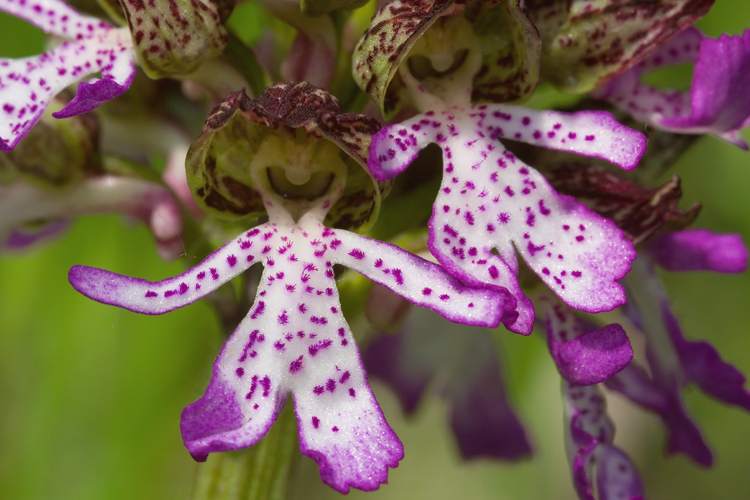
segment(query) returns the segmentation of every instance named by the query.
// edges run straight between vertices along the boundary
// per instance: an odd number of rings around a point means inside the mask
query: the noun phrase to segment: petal
[[[739,234],[722,234],[703,229],[692,229],[665,233],[650,242],[647,248],[650,255],[659,265],[672,272],[681,271],[710,271],[726,273],[741,273],[747,269],[748,257],[748,251]]]
[[[526,0],[529,15],[539,31],[543,41],[542,54],[543,76],[567,93],[584,93],[638,63],[652,52],[707,13],[715,0],[657,0],[645,2],[624,2],[620,0],[598,0],[594,3],[582,1],[566,1]]]
[[[748,125],[750,118],[750,95],[742,89],[750,88],[750,30],[745,30],[743,35],[731,36],[724,34],[717,40],[706,37],[701,43],[690,92],[691,112],[688,116],[665,117],[659,123],[664,127],[671,130],[695,131],[731,132]]]
[[[377,179],[390,178],[404,170],[421,149],[433,141],[442,147],[444,176],[430,223],[430,249],[447,270],[467,283],[507,289],[518,301],[519,319],[503,323],[518,333],[530,333],[533,321],[533,309],[522,293],[516,277],[518,269],[514,253],[520,253],[528,265],[570,306],[590,312],[599,312],[612,309],[625,302],[624,292],[617,282],[629,269],[629,263],[635,256],[632,246],[612,222],[602,218],[572,198],[556,194],[542,175],[522,163],[495,140],[504,130],[493,124],[517,122],[523,128],[524,114],[507,115],[508,106],[472,106],[470,110],[450,109],[439,115],[426,113],[401,124],[383,128],[373,139],[368,166]],[[630,140],[632,130],[602,135],[602,157],[619,148],[622,152],[628,147],[616,145]]]
[[[735,132],[750,124],[750,97],[741,90],[750,84],[750,29],[740,36],[723,35],[717,40],[704,36],[696,29],[690,28],[683,31],[663,45],[639,65],[597,89],[594,96],[608,100],[640,121],[658,128],[686,134],[698,134],[711,133],[744,149],[748,147]],[[696,62],[690,92],[663,90],[641,84],[639,80],[643,73],[667,65],[673,65],[687,61]]]
[[[598,451],[597,472],[597,488],[600,500],[633,500],[643,494],[643,486],[637,470],[631,460],[622,450],[610,445],[605,445]]]
[[[747,379],[742,372],[732,365],[723,361],[715,348],[706,341],[690,341],[684,338],[679,323],[673,313],[668,301],[662,300],[662,314],[666,328],[678,354],[682,367],[688,379],[699,385],[704,392],[726,403],[740,407],[750,411],[750,392],[743,387]]]
[[[215,363],[212,381],[205,395],[183,412],[183,436],[190,453],[200,460],[212,452],[237,449],[252,445],[262,437],[270,426],[289,392],[293,393],[302,453],[318,462],[323,481],[344,494],[350,486],[367,490],[375,489],[386,480],[388,467],[395,467],[403,456],[401,443],[387,424],[370,390],[354,339],[341,311],[334,275],[324,239],[325,227],[308,224],[297,227],[291,224],[275,226],[269,223],[262,229],[276,229],[257,233],[252,248],[268,248],[256,301],[246,318],[227,342]]]
[[[569,152],[588,157],[599,158],[619,166],[625,170],[633,170],[646,150],[647,140],[644,134],[621,124],[607,111],[581,111],[573,113],[566,113],[555,111],[539,111],[523,107],[497,104],[488,106],[485,117],[480,116],[479,126],[487,130],[493,138],[506,138],[553,150]]]
[[[338,262],[362,274],[371,280],[386,287],[417,305],[434,310],[448,320],[475,326],[497,326],[503,314],[512,312],[515,307],[515,301],[505,293],[484,287],[479,288],[467,286],[449,274],[440,266],[407,252],[392,244],[370,239],[347,231],[329,231],[329,248],[334,259]]]
[[[0,0],[0,10],[25,20],[47,33],[51,33],[71,39],[80,39],[90,36],[94,31],[112,28],[110,25],[96,18],[79,14],[62,0]]]
[[[617,324],[612,324],[600,329],[585,331],[583,323],[567,308],[559,304],[547,305],[547,313],[544,326],[547,336],[549,349],[561,375],[570,385],[590,385],[603,382],[626,367],[632,359],[633,353],[629,340],[623,328]]]
[[[574,197],[595,212],[613,221],[636,246],[651,237],[664,227],[675,228],[687,227],[695,220],[702,206],[696,204],[684,211],[678,208],[682,194],[680,177],[674,176],[659,187],[645,186],[631,180],[617,176],[605,168],[593,165],[562,163],[545,171],[545,176],[557,192]]]
[[[88,37],[66,43],[39,56],[13,60],[0,59],[0,151],[10,151],[26,134],[41,116],[52,98],[64,88],[85,76],[98,72],[102,73],[102,80],[93,79],[79,84],[77,96],[65,107],[52,115],[60,119],[92,110],[102,102],[122,94],[130,85],[135,74],[129,35],[126,29],[101,28]]]
[[[451,414],[451,424],[461,454],[466,459],[484,457],[511,460],[530,454],[531,448],[523,426],[508,402],[496,353],[496,347],[485,332],[464,325],[447,324],[435,314],[424,309],[412,308],[407,322],[398,334],[380,335],[369,344],[363,356],[368,373],[386,382],[397,394],[407,414],[414,411],[429,383],[439,384],[438,393],[445,399]]]
[[[104,270],[79,265],[72,267],[69,273],[69,281],[76,290],[94,300],[144,314],[162,314],[190,304],[207,295],[260,260],[273,261],[271,244],[267,241],[274,238],[278,231],[275,224],[269,223],[239,236],[211,254],[199,264],[183,274],[157,282],[124,276]]]

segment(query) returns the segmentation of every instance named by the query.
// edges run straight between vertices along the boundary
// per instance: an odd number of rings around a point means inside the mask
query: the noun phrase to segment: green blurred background
[[[80,218],[62,238],[24,254],[8,254],[0,256],[0,499],[187,499],[197,466],[181,444],[179,418],[182,408],[202,395],[222,341],[212,310],[202,302],[163,316],[143,316],[95,303],[74,292],[66,280],[67,271],[73,264],[85,264],[154,280],[180,273],[180,264],[166,264],[157,259],[150,236],[142,225],[132,225],[115,216]],[[434,397],[427,398],[413,418],[404,419],[393,393],[376,381],[372,384],[387,418],[405,445],[406,457],[389,476],[389,483],[373,493],[351,492],[351,497],[377,499],[575,499],[563,450],[559,378],[542,341],[501,333],[505,374],[512,400],[528,426],[536,452],[533,459],[511,465],[483,460],[463,463],[446,426],[446,404]],[[693,389],[686,392],[686,404],[701,426],[717,457],[714,469],[702,470],[681,457],[663,457],[664,435],[658,420],[611,394],[607,400],[618,428],[616,442],[631,455],[644,477],[647,499],[750,499],[750,415],[712,401]],[[687,337],[709,339],[725,359],[750,374],[750,277],[686,273],[663,276]],[[750,154],[712,138],[702,138],[671,171],[683,177],[684,207],[700,201],[705,207],[696,225],[717,231],[741,233],[750,244]],[[0,57],[17,57],[39,53],[45,38],[41,32],[10,16],[0,13]],[[750,25],[750,3],[745,0],[719,0],[700,26],[710,36],[740,33]],[[296,468],[292,498],[334,498],[339,495],[320,482],[314,462],[303,458]]]

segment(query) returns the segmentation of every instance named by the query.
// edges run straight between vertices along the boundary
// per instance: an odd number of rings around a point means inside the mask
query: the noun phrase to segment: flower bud
[[[203,61],[216,57],[222,53],[228,40],[227,32],[222,23],[229,15],[233,7],[231,0],[199,0],[188,2],[184,0],[154,0],[147,2],[140,0],[127,0],[121,2],[129,25],[135,49],[145,72],[153,78],[187,74],[195,71]]]

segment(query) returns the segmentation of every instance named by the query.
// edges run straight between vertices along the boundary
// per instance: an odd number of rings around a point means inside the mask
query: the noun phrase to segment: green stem
[[[286,498],[292,463],[297,455],[297,427],[292,404],[289,402],[264,438],[254,446],[243,450],[212,454],[205,464],[199,464],[193,487],[192,500],[282,500]]]

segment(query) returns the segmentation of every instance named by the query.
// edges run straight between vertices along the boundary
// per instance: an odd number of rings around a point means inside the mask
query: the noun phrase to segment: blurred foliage
[[[210,308],[201,302],[161,317],[143,316],[96,303],[74,292],[67,281],[67,268],[82,263],[152,280],[180,273],[180,264],[163,264],[156,256],[150,236],[144,226],[128,227],[116,216],[83,218],[58,240],[22,254],[4,254],[0,264],[0,498],[18,500],[187,499],[197,466],[183,447],[179,431],[180,411],[202,394],[209,379],[212,362],[222,344],[218,324]],[[404,419],[394,395],[375,381],[374,390],[390,423],[405,445],[406,457],[378,492],[351,491],[351,499],[574,499],[563,448],[559,378],[542,341],[496,331],[511,398],[528,424],[537,455],[531,460],[511,465],[488,461],[462,462],[446,425],[446,406],[435,398],[428,399],[412,419]],[[714,402],[693,390],[686,400],[717,454],[717,466],[703,471],[681,457],[664,458],[664,434],[656,418],[611,395],[608,402],[618,428],[616,442],[631,454],[643,476],[648,498],[707,499],[750,499],[746,468],[750,460],[750,415]],[[750,275],[668,274],[663,275],[687,337],[709,339],[728,361],[750,374]],[[711,138],[703,138],[669,171],[683,177],[683,208],[700,201],[705,207],[696,225],[718,231],[741,233],[750,244],[750,154]],[[0,12],[0,57],[19,57],[39,53],[44,45],[43,32]],[[710,36],[739,33],[750,24],[750,1],[721,0],[699,25]],[[315,463],[305,458],[296,466],[292,498],[310,500],[340,497],[320,481]],[[260,29],[264,24],[252,16],[259,9],[243,6],[231,24],[238,32],[244,24]],[[243,39],[254,41],[259,37],[246,29]]]

